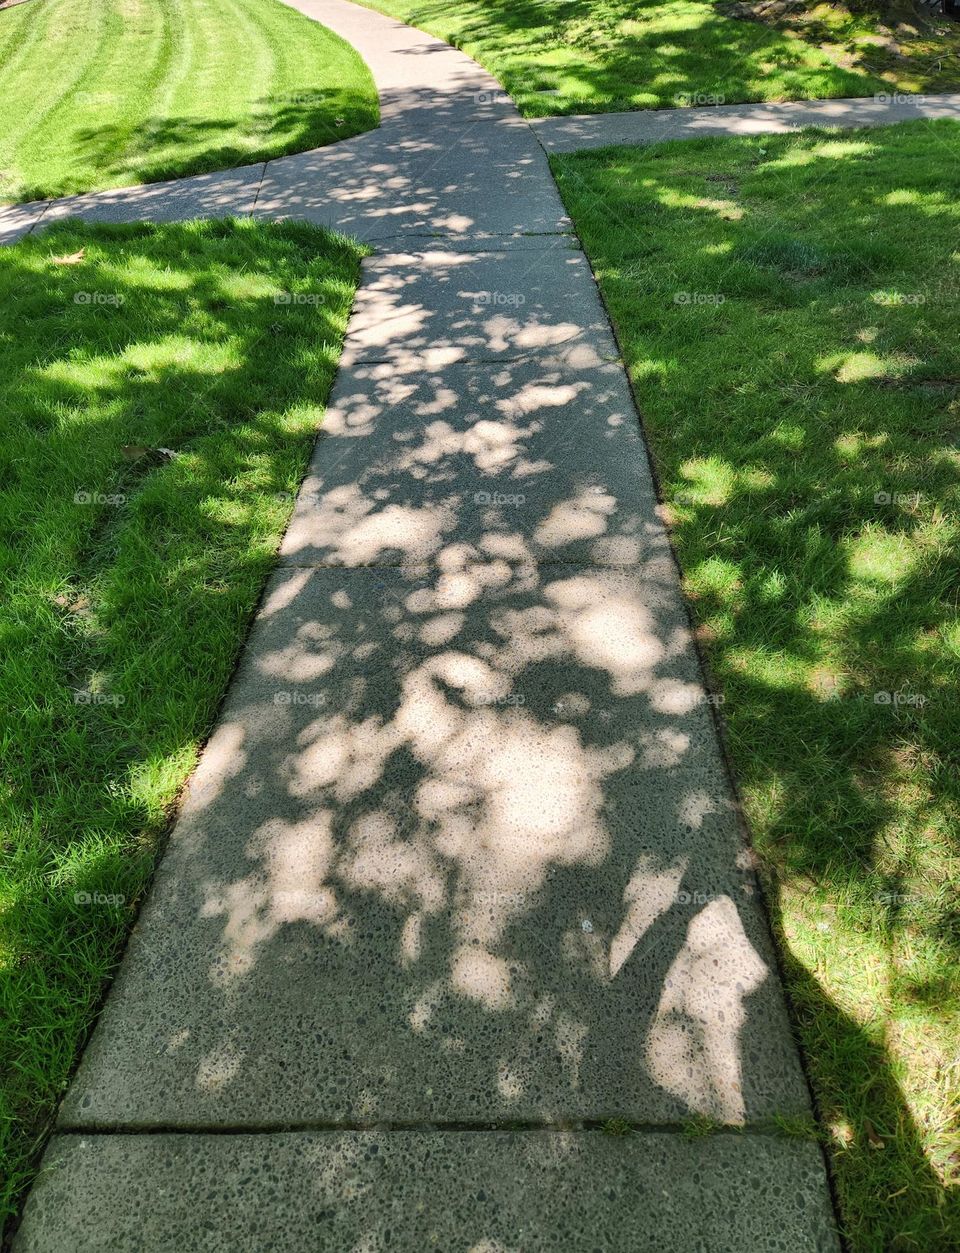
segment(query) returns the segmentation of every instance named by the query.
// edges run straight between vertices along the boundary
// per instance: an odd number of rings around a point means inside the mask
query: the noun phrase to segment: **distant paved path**
[[[865,98],[731,105],[544,118],[530,123],[547,152],[561,152],[612,145],[646,145],[674,140],[715,136],[789,132],[812,126],[851,128],[884,125],[914,120],[947,118],[960,121],[960,94],[909,97],[897,94]]]
[[[246,650],[97,1029],[66,1099],[15,1248],[25,1251],[362,1250],[837,1250],[822,1158],[815,1143],[774,1134],[773,1118],[810,1109],[747,851],[744,847],[623,367],[586,260],[565,216],[540,146],[491,78],[461,54],[392,20],[337,0],[302,0],[299,7],[353,42],[371,66],[383,96],[383,128],[345,144],[223,176],[82,199],[85,216],[131,217],[225,211],[301,215],[373,240],[327,419]],[[683,1129],[698,1114],[744,1130],[691,1139]],[[629,1137],[602,1134],[611,1117],[638,1125]]]

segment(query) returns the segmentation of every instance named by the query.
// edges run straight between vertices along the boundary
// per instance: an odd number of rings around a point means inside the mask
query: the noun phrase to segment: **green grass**
[[[29,0],[0,14],[0,201],[20,201],[228,168],[326,144],[368,130],[379,122],[377,95],[368,70],[354,50],[333,33],[277,0]]]
[[[301,479],[333,376],[359,270],[359,248],[307,225],[271,226],[244,221],[88,229],[69,223],[0,252],[0,341],[7,367],[0,380],[0,580],[4,610],[0,639],[0,1165],[0,1217],[10,1213],[35,1164],[35,1155],[118,956],[178,794],[208,732]],[[274,302],[288,292],[303,299]]]
[[[884,92],[926,93],[951,92],[960,89],[960,24],[909,0],[856,0],[852,3],[807,1],[796,5],[787,0],[776,0],[769,6],[766,0],[756,0],[747,6],[767,28],[789,32],[823,49],[837,64],[882,78],[886,84]],[[735,7],[739,0],[730,0]]]
[[[960,86],[960,29],[945,19],[935,28],[947,34],[924,33],[933,20],[916,19],[924,28],[912,37],[898,31],[899,57],[873,42],[884,24],[864,13],[854,17],[845,6],[819,6],[816,23],[796,30],[726,16],[714,0],[462,0],[366,0],[373,6],[462,48],[496,76],[526,117],[695,104],[873,95],[896,90],[946,90]]]
[[[957,872],[960,811],[960,126],[945,122],[849,133],[696,141],[650,149],[613,149],[554,159],[554,168],[618,331],[649,440],[705,657],[721,693],[730,750],[764,875],[852,1247],[861,1252],[960,1248],[960,877]]]

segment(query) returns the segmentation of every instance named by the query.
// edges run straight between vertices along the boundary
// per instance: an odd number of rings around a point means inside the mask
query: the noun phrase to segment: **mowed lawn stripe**
[[[78,22],[74,14],[66,13],[62,22],[50,23],[48,9],[39,7],[34,24],[19,21],[19,29],[28,28],[33,38],[24,40],[21,54],[2,70],[3,95],[9,101],[17,101],[17,108],[3,110],[0,119],[0,151],[32,153],[44,150],[46,119],[59,108],[64,100],[72,98],[80,91],[91,66],[103,57],[105,34],[108,24],[108,10],[104,7],[91,12],[89,22]],[[59,73],[47,75],[42,90],[36,90],[37,64],[59,62]],[[18,11],[14,9],[0,14],[0,47],[5,41],[15,45],[17,39],[8,35],[9,18]],[[0,167],[4,177],[10,177],[6,166],[10,158],[5,158]],[[41,7],[49,0],[35,0]]]
[[[32,0],[0,13],[0,95],[6,103],[0,123],[0,201],[22,201],[220,169],[315,147],[365,131],[378,123],[378,99],[369,71],[353,49],[329,30],[276,0]]]
[[[213,120],[225,120],[235,115],[246,99],[253,101],[251,147],[265,131],[260,113],[261,102],[270,96],[276,78],[277,62],[272,50],[268,31],[260,31],[258,22],[251,12],[251,0],[221,0],[223,16],[226,22],[225,39],[210,39],[209,27],[206,32],[209,45],[201,67],[210,90],[206,98],[206,118]],[[244,79],[229,79],[229,66],[242,58],[246,62]],[[227,91],[216,91],[216,84],[223,75]]]
[[[159,0],[149,22],[143,19],[141,3],[137,0],[129,15],[109,6],[106,11],[107,26],[97,56],[90,61],[78,92],[61,100],[55,113],[49,115],[43,128],[43,140],[48,159],[56,160],[64,129],[72,130],[75,155],[95,160],[106,145],[118,149],[126,148],[142,129],[156,98],[158,87],[169,72],[175,56],[175,39],[171,26],[171,0]],[[71,52],[68,46],[63,53],[68,60]]]

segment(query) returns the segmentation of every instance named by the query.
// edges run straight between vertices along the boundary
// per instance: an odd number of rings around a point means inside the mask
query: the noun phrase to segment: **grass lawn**
[[[0,1140],[0,1218],[12,1211],[118,956],[175,801],[212,721],[290,510],[326,400],[359,273],[359,247],[309,226],[243,222],[127,227],[58,226],[0,253],[0,341],[7,367],[0,379],[0,579],[4,612],[0,638]]]
[[[526,116],[611,111],[693,104],[873,95],[879,92],[956,90],[960,84],[960,23],[918,16],[911,7],[903,19],[888,25],[869,13],[852,14],[844,4],[802,7],[777,22],[745,20],[727,15],[718,0],[366,0],[373,6],[462,48],[495,74]]]
[[[376,126],[379,115],[375,88],[367,68],[353,49],[331,32],[277,0],[31,0],[0,12],[0,201],[22,201],[226,168],[327,144]]]
[[[720,693],[730,749],[765,878],[852,1247],[859,1251],[960,1249],[960,708],[960,126],[944,122],[849,133],[695,141],[652,149],[611,149],[554,159],[554,168],[617,328],[653,453],[702,647]]]

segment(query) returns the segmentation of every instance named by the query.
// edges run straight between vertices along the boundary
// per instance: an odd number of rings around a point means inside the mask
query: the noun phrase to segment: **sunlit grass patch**
[[[918,123],[834,139],[823,134],[688,142],[648,150],[614,149],[554,159],[561,191],[590,257],[618,331],[650,443],[705,656],[721,691],[732,757],[768,888],[809,1067],[827,1133],[848,1237],[856,1250],[949,1249],[960,1245],[960,859],[960,274],[955,247],[960,219],[960,126]],[[737,217],[702,210],[719,190],[743,210]]]
[[[0,335],[6,367],[0,380],[0,585],[4,607],[0,638],[0,829],[0,1164],[2,1213],[8,1213],[30,1175],[36,1153],[123,942],[177,796],[209,729],[301,479],[335,369],[359,270],[359,247],[310,226],[243,221],[114,228],[64,224],[0,252]],[[311,295],[312,303],[288,301],[293,291]]]

